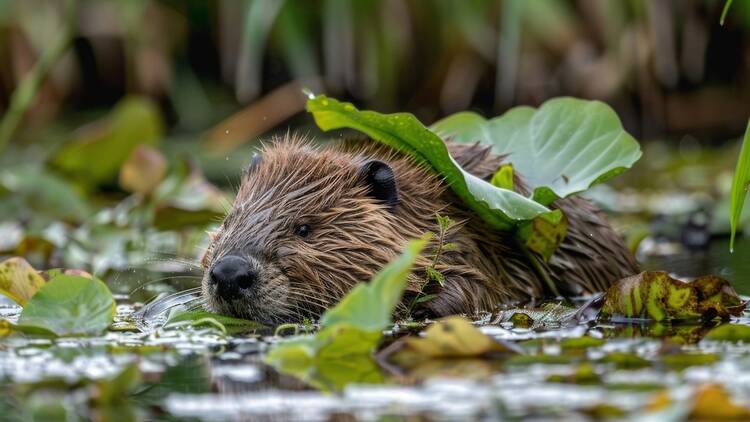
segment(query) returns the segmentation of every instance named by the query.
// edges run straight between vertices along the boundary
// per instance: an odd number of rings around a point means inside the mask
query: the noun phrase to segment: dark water
[[[685,252],[673,255],[663,256],[653,256],[642,260],[643,268],[649,270],[660,270],[667,271],[682,277],[696,277],[711,274],[722,277],[730,281],[739,294],[750,295],[750,238],[741,238],[736,241],[734,252],[730,253],[728,238],[719,238],[711,242],[705,251]]]

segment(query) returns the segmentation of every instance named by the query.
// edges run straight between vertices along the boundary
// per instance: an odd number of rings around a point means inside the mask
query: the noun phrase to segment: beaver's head
[[[204,273],[202,285],[206,306],[209,310],[269,323],[298,321],[306,317],[318,317],[324,310],[333,305],[358,282],[367,281],[380,269],[401,252],[409,237],[423,232],[424,228],[403,213],[395,167],[363,151],[347,152],[332,148],[318,148],[301,141],[281,141],[268,146],[256,157],[244,175],[236,198],[222,225],[214,235],[202,262]]]

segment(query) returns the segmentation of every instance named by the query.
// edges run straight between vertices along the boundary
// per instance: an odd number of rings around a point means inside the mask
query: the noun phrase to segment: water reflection
[[[668,271],[682,277],[696,277],[711,274],[717,275],[728,280],[741,295],[750,295],[750,242],[750,238],[739,238],[736,244],[734,253],[729,253],[729,241],[725,238],[720,238],[711,241],[708,248],[704,251],[684,251],[678,254],[662,256],[651,256],[641,260],[644,269]]]

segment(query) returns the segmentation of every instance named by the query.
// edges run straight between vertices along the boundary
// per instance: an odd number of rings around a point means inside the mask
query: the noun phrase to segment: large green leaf
[[[730,242],[730,251],[733,251],[735,236],[740,220],[744,203],[750,183],[750,119],[743,140],[739,158],[737,163],[732,185],[730,201],[730,229],[731,233]]]
[[[347,367],[335,363],[340,361],[359,360],[369,361],[369,356],[382,337],[382,332],[391,322],[391,316],[405,289],[408,275],[427,241],[426,239],[411,241],[401,256],[383,269],[368,283],[361,283],[353,289],[333,308],[327,311],[321,318],[321,330],[314,335],[301,336],[276,344],[265,357],[266,361],[281,371],[315,383],[320,383],[320,372],[324,369],[328,370],[324,378],[337,378],[335,385],[320,385],[326,388],[337,388],[344,385],[348,371],[339,372]],[[361,373],[350,372],[355,377],[366,376]]]
[[[38,327],[51,331],[60,336],[71,335],[97,335],[104,331],[112,322],[115,312],[115,302],[109,289],[102,281],[81,276],[65,275],[60,275],[53,278],[37,291],[24,307],[18,321],[18,325]]]
[[[463,170],[449,154],[446,146],[442,139],[423,125],[415,116],[407,113],[398,113],[388,115],[370,111],[359,111],[352,104],[344,103],[319,95],[310,99],[307,104],[307,110],[312,113],[318,126],[325,131],[342,128],[349,128],[361,131],[376,140],[406,153],[432,166],[448,183],[454,192],[485,221],[500,229],[510,229],[519,221],[529,220],[550,210],[546,207],[513,191],[496,187],[489,183]]]
[[[478,142],[492,146],[495,153],[508,155],[508,160],[533,192],[533,198],[546,205],[558,198],[565,197],[585,190],[595,184],[605,181],[631,167],[641,156],[640,147],[636,140],[625,131],[615,112],[607,105],[601,102],[565,97],[548,100],[538,109],[527,107],[517,107],[498,117],[488,120],[475,113],[463,112],[452,115],[432,125],[431,129],[441,136],[458,142],[471,143]]]

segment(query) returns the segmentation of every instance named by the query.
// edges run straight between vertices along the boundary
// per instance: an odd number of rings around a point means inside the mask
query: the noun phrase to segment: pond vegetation
[[[37,271],[22,258],[10,258],[0,263],[0,286],[6,297],[0,333],[3,337],[2,375],[8,381],[4,406],[20,417],[107,417],[122,411],[131,418],[167,413],[177,417],[218,418],[256,415],[301,417],[311,410],[324,419],[336,414],[411,415],[462,417],[568,416],[607,417],[743,417],[750,414],[742,400],[743,377],[725,378],[730,373],[743,373],[748,363],[741,344],[750,340],[744,301],[727,281],[709,274],[686,283],[661,272],[648,272],[618,281],[607,292],[584,298],[570,298],[501,308],[495,313],[430,321],[390,321],[415,260],[424,250],[428,238],[413,241],[403,254],[367,284],[360,284],[318,321],[271,327],[202,310],[198,288],[165,295],[143,306],[128,295],[114,295],[101,280],[79,269]],[[557,198],[582,191],[631,167],[641,154],[636,142],[623,131],[616,116],[603,104],[570,99],[554,100],[538,109],[515,109],[492,121],[464,113],[446,118],[428,129],[410,114],[386,115],[365,111],[327,97],[311,95],[307,106],[323,129],[352,128],[425,161],[448,180],[451,188],[488,222],[505,231],[516,227],[523,244],[546,260],[565,235],[564,217],[550,220],[547,215],[563,213],[546,208]],[[80,171],[119,172],[121,186],[135,193],[114,208],[101,211],[94,220],[117,227],[116,212],[139,215],[143,224],[167,230],[215,217],[219,211],[200,207],[221,195],[193,170],[186,176],[168,175],[160,152],[141,145],[120,161],[110,152],[100,168],[79,167]],[[466,173],[450,157],[440,137],[489,143],[500,153],[508,153],[513,170],[528,171],[536,160],[545,160],[565,179],[546,172],[529,181],[531,198],[514,192],[512,184],[491,185]],[[77,147],[73,143],[58,155],[74,174],[75,165],[65,159],[99,155],[96,138]],[[113,125],[128,106],[122,106],[107,123]],[[527,393],[522,401],[512,394],[522,387]],[[185,206],[180,210],[180,193],[187,193]],[[128,143],[129,135],[108,143]],[[453,223],[442,217],[441,231]],[[159,213],[171,212],[160,225]],[[305,384],[319,392],[300,389]],[[546,225],[532,224],[543,217]],[[83,180],[97,180],[90,173]],[[431,300],[427,294],[415,300]]]
[[[396,8],[414,13],[418,26],[435,17],[445,37],[461,40],[443,44],[457,56],[430,64],[467,85],[442,87],[439,111],[398,112],[397,74],[412,66],[399,51],[401,32],[363,30],[356,56],[374,73],[360,79],[350,62],[332,67],[338,82],[367,100],[350,102],[324,95],[314,76],[317,63],[310,15],[323,15],[327,51],[340,51],[351,25],[373,18],[378,5],[332,1],[317,10],[301,2],[249,2],[241,7],[241,56],[237,59],[236,96],[246,103],[260,94],[261,57],[283,56],[295,79],[212,129],[208,140],[196,141],[169,127],[190,131],[213,108],[192,70],[179,69],[171,95],[178,122],[151,96],[133,89],[102,115],[79,115],[40,131],[23,121],[46,93],[44,84],[70,48],[85,49],[75,32],[79,2],[67,1],[55,35],[6,100],[0,132],[0,410],[3,420],[352,420],[503,420],[507,419],[626,420],[750,420],[750,260],[750,214],[742,211],[750,181],[750,122],[741,141],[706,149],[687,135],[676,146],[662,140],[637,141],[625,128],[632,117],[614,111],[628,108],[612,87],[626,86],[621,58],[608,55],[596,63],[607,81],[579,91],[566,88],[538,94],[530,83],[516,93],[525,102],[540,105],[512,107],[519,56],[498,54],[495,108],[506,111],[493,118],[469,110],[461,88],[485,100],[480,69],[487,56],[485,15],[502,8],[498,49],[518,52],[521,22],[539,48],[566,50],[577,29],[568,2],[480,2],[463,8],[444,3]],[[201,293],[201,258],[209,236],[231,207],[233,190],[216,180],[238,181],[227,171],[245,166],[254,147],[243,144],[305,107],[317,127],[298,125],[324,139],[362,135],[409,155],[442,177],[458,199],[494,229],[512,232],[517,245],[548,284],[550,297],[520,303],[498,304],[496,311],[431,320],[408,315],[417,304],[436,299],[431,286],[448,282],[438,269],[443,254],[458,247],[444,236],[457,222],[437,214],[438,230],[406,244],[403,253],[370,280],[364,280],[318,319],[272,326],[206,311]],[[565,298],[541,268],[556,252],[568,231],[568,220],[553,202],[574,195],[586,196],[608,212],[645,271],[614,282],[607,291]],[[151,32],[138,33],[138,18],[151,10],[147,0],[122,7],[131,71],[145,79],[141,68],[159,69]],[[449,153],[444,141],[484,144],[507,159],[490,180],[481,180],[463,169]],[[637,44],[642,16],[665,16],[661,5],[632,2],[620,16],[615,2],[601,7]],[[422,284],[403,317],[394,315],[418,256],[430,257]],[[715,21],[749,15],[747,6],[727,1],[717,7]],[[524,56],[528,79],[544,80],[547,63]],[[649,94],[655,81],[640,75],[645,114],[658,115]],[[556,96],[561,91],[592,98],[615,98],[615,109],[601,101]],[[40,28],[39,21],[19,13],[20,26]],[[664,63],[657,60],[657,79],[668,86]],[[605,31],[602,44],[615,51],[613,33]],[[396,14],[377,15],[392,27]],[[435,91],[432,76],[419,91]],[[15,8],[0,3],[0,27],[6,19],[1,12]],[[207,6],[185,6],[198,16]],[[689,117],[671,118],[690,128]],[[224,20],[235,10],[224,4]],[[262,51],[267,37],[274,52]]]

